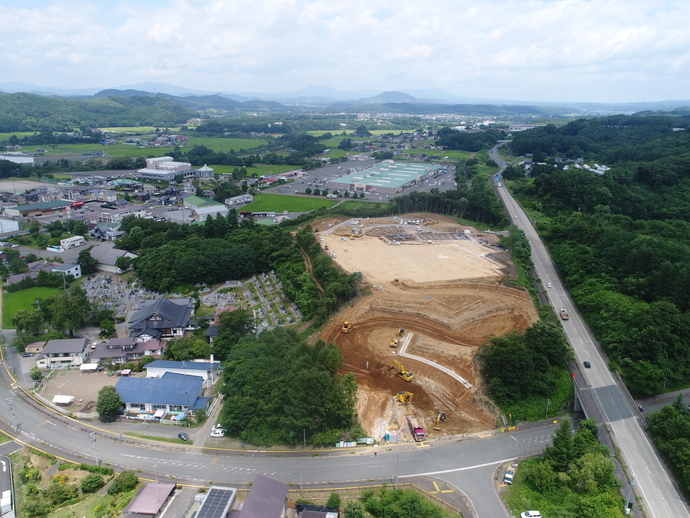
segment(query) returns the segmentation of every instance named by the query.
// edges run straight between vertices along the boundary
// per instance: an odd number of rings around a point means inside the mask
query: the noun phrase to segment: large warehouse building
[[[415,185],[426,179],[434,176],[446,167],[442,165],[426,163],[422,164],[416,163],[396,162],[392,160],[386,160],[370,168],[345,175],[345,176],[329,181],[329,188],[357,192],[375,192],[385,194],[399,193],[404,189]]]

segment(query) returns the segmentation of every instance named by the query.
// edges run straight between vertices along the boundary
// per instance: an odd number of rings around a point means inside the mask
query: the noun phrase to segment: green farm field
[[[13,135],[14,135],[18,138],[22,138],[26,136],[29,136],[34,134],[34,132],[4,132],[0,133],[0,141],[6,141]]]
[[[18,311],[23,309],[28,310],[36,309],[35,302],[38,299],[45,299],[54,295],[61,290],[57,288],[36,287],[11,293],[3,292],[2,296],[3,306],[2,316],[3,322],[3,328],[8,329],[15,329],[12,320]]]
[[[268,144],[267,140],[255,139],[227,138],[208,137],[191,137],[186,146],[188,148],[194,145],[203,145],[211,149],[216,152],[228,152],[231,150],[240,151],[240,149],[249,150],[260,146],[264,146]]]
[[[285,211],[292,212],[306,212],[318,209],[322,207],[329,208],[338,203],[338,199],[330,199],[319,197],[287,196],[263,193],[255,195],[253,202],[243,207],[242,211],[267,212],[281,212]]]

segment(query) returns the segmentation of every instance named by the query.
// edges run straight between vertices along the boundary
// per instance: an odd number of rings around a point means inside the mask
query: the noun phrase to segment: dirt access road
[[[349,272],[361,271],[371,292],[340,313],[321,333],[320,338],[337,343],[343,355],[345,372],[354,372],[360,390],[358,409],[361,422],[372,438],[381,440],[388,431],[403,430],[403,439],[411,439],[403,423],[405,415],[415,415],[423,424],[429,437],[490,429],[496,425],[497,416],[493,407],[487,404],[482,391],[482,382],[474,359],[479,347],[493,337],[514,330],[523,331],[539,318],[527,291],[501,285],[500,281],[515,272],[507,260],[507,253],[496,246],[497,236],[462,226],[449,219],[433,217],[436,222],[425,225],[429,215],[408,215],[400,219],[384,218],[373,220],[324,220],[318,222],[317,237],[337,256],[334,260]],[[396,348],[388,344],[402,326],[405,330],[406,353],[423,358],[451,370],[468,382],[471,389],[438,367],[398,354],[403,342]],[[391,363],[394,358],[415,375],[413,381],[405,382]],[[400,390],[414,393],[411,403],[402,405],[394,396]],[[441,431],[432,430],[437,411],[445,412],[448,420],[440,425]],[[355,323],[351,334],[341,333],[341,323],[346,320]],[[353,230],[362,236],[350,240]]]

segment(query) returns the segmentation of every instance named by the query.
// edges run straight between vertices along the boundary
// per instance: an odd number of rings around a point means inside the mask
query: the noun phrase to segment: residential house
[[[93,247],[90,251],[92,258],[97,261],[96,269],[102,271],[113,273],[123,273],[123,270],[116,266],[117,259],[123,256],[132,259],[137,257],[136,255],[126,251],[115,248],[115,243],[111,242],[104,242]]]
[[[274,480],[258,473],[255,477],[242,509],[239,515],[240,518],[282,518],[286,516],[287,510],[287,503],[288,485]]]
[[[100,363],[110,362],[114,364],[138,361],[145,357],[150,356],[157,358],[162,358],[165,350],[165,342],[158,340],[150,340],[143,342],[139,341],[134,337],[128,338],[116,338],[104,341],[92,347],[89,357],[92,361],[96,360]]]
[[[25,346],[25,352],[27,353],[36,354],[40,354],[43,350],[47,342],[43,341],[39,341],[37,342],[33,342]]]
[[[153,413],[157,411],[170,412],[183,412],[188,413],[198,409],[206,410],[211,399],[202,395],[203,381],[200,377],[173,373],[167,373],[162,378],[121,377],[115,386],[125,406],[125,412],[142,413]]]
[[[236,511],[231,511],[235,502],[237,490],[236,488],[217,486],[211,486],[206,494],[197,495],[196,499],[202,499],[201,505],[194,516],[201,518],[224,518],[228,517],[232,518],[236,517]]]
[[[145,301],[140,308],[130,319],[130,337],[136,337],[142,341],[154,339],[161,339],[165,340],[180,337],[196,328],[196,322],[192,320],[194,313],[194,298],[173,299],[162,297],[158,299]]]
[[[74,339],[65,339],[49,340],[36,360],[36,364],[38,368],[51,369],[78,366],[85,362],[88,354],[88,346],[90,342],[87,338],[76,338]]]

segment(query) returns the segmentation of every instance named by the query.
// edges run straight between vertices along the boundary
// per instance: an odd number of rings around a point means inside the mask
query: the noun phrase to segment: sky
[[[311,0],[141,0],[137,1],[3,0],[0,6],[0,83],[14,82],[64,88],[108,88],[145,82],[159,82],[207,92],[288,92],[316,85],[342,90],[400,91],[438,88],[458,96],[529,101],[631,102],[690,99],[690,3],[686,0]]]

